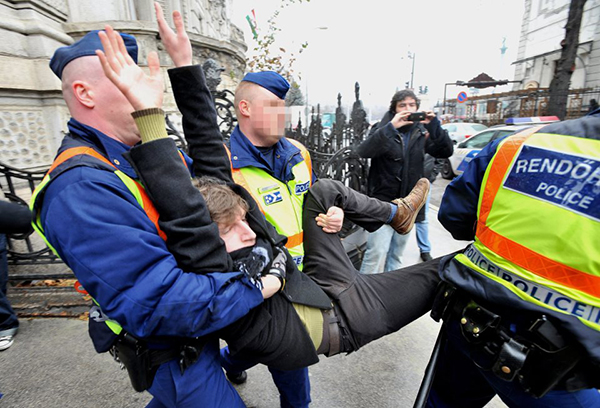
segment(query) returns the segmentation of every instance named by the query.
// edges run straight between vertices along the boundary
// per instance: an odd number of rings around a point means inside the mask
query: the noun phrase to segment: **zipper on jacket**
[[[299,219],[296,207],[292,201],[292,207],[294,210],[295,218],[296,216],[297,226],[298,224],[303,232],[302,220],[300,216],[300,219]],[[284,182],[288,191],[289,196],[291,201],[293,198],[292,193],[288,184],[288,182],[295,179],[296,178],[292,178],[291,180]],[[286,164],[286,173],[290,163],[295,156],[300,154],[301,156],[301,152],[296,152],[298,153],[293,154],[288,160]],[[309,185],[312,178],[312,174],[309,174]],[[293,172],[292,175],[293,177]]]

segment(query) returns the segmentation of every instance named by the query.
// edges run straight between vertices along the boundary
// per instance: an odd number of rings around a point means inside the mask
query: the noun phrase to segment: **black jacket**
[[[453,154],[453,143],[437,118],[426,125],[419,123],[396,130],[390,122],[394,115],[392,112],[386,112],[380,123],[372,128],[367,139],[358,146],[357,151],[360,156],[366,158],[371,158],[371,165],[368,178],[368,195],[384,201],[390,201],[396,198],[406,196],[423,175],[424,163],[424,154],[427,153],[436,158],[447,158]],[[406,132],[410,134],[408,148],[404,150],[404,142],[399,132]],[[422,209],[416,221],[422,221],[425,217]],[[429,137],[425,137],[426,129],[429,133]]]
[[[27,233],[32,230],[31,222],[32,218],[31,212],[27,206],[0,200],[0,234],[6,234]]]
[[[177,153],[173,141],[168,138],[133,147],[127,156],[160,214],[159,225],[167,236],[167,244],[182,269],[197,272],[231,271],[231,261],[220,238],[215,224],[211,221],[203,197],[190,183],[189,175]],[[318,357],[309,337],[290,302],[326,309],[331,308],[331,300],[313,280],[298,270],[288,253],[287,272],[287,282],[284,290],[250,311],[246,316],[221,331],[219,335],[227,341],[233,354],[250,345],[253,352],[247,356],[242,352],[240,356],[283,370],[297,369],[318,362]],[[190,147],[190,155],[194,161],[194,171],[197,176],[208,175],[226,181],[250,206],[247,216],[251,228],[261,237],[266,239],[274,246],[283,246],[286,237],[277,233],[264,217],[249,193],[231,181],[230,167],[216,122],[216,114],[200,66],[175,68],[169,72],[176,101],[183,116],[184,132]],[[274,348],[258,349],[257,345],[279,345]],[[272,318],[278,324],[268,324]]]

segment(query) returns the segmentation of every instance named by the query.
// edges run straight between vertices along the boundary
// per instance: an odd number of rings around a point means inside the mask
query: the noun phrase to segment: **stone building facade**
[[[133,35],[137,38],[140,50],[138,59],[141,65],[145,65],[149,51],[157,51],[165,71],[172,63],[160,44],[152,0],[1,0],[0,5],[0,162],[20,169],[33,169],[46,167],[50,164],[66,129],[69,114],[60,92],[60,82],[49,68],[49,61],[55,49],[78,40],[90,30],[102,29],[107,22],[116,29]],[[181,10],[193,46],[194,62],[203,64],[209,58],[213,59],[223,68],[220,89],[233,89],[242,78],[245,68],[245,53],[247,49],[241,30],[229,22],[233,0],[159,0],[168,17],[175,10]],[[174,113],[176,109],[170,90],[166,88],[165,111]]]
[[[492,125],[504,122],[506,118],[517,116],[521,117],[544,116],[548,115],[549,89],[562,50],[561,43],[565,37],[565,29],[570,4],[570,0],[525,0],[517,60],[512,64],[515,66],[513,91],[499,93],[474,95],[464,104],[458,104],[453,100],[446,100],[446,111],[460,119]],[[574,69],[569,87],[565,119],[580,117],[589,111],[592,100],[600,101],[600,0],[587,0],[584,8]]]
[[[515,67],[515,80],[522,80],[521,84],[516,85],[514,89],[525,89],[546,88],[550,85],[557,62],[561,55],[561,42],[565,36],[565,28],[570,4],[570,0],[526,0],[517,59],[514,63]],[[578,49],[575,64],[576,68],[571,79],[571,89],[594,88],[600,88],[600,0],[586,0],[580,32]]]

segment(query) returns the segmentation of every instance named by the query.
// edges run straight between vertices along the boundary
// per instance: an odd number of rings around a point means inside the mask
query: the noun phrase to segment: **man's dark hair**
[[[396,107],[397,103],[402,101],[407,98],[411,98],[415,100],[417,105],[417,109],[418,109],[420,105],[420,101],[416,95],[415,94],[415,93],[410,90],[406,89],[399,91],[394,94],[391,101],[389,111],[392,113],[396,113]]]

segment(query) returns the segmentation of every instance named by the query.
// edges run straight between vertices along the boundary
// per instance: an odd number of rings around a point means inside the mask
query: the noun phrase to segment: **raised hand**
[[[164,87],[158,56],[155,52],[149,52],[148,57],[149,75],[144,72],[135,62],[127,52],[123,39],[111,26],[105,25],[105,31],[98,33],[104,50],[96,50],[105,74],[129,101],[135,110],[139,110],[158,107],[162,107]]]
[[[186,66],[192,64],[192,47],[188,36],[185,30],[183,20],[179,11],[173,11],[173,19],[176,29],[176,33],[170,28],[165,19],[162,7],[156,1],[154,4],[161,40],[176,67]]]

